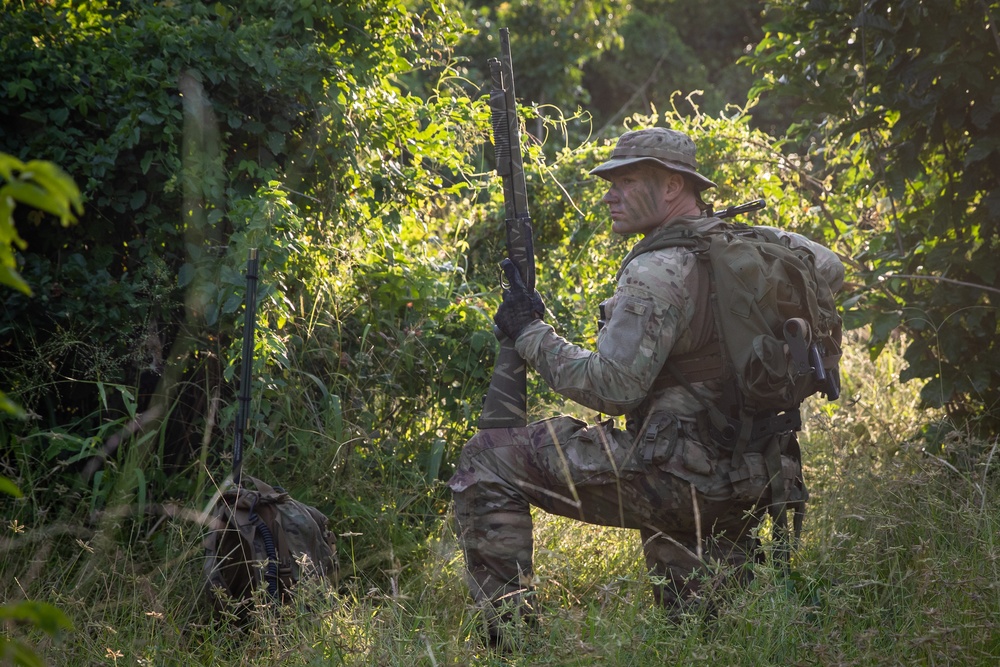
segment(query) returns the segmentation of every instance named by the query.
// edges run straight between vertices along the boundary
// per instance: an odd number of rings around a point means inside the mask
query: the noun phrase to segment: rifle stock
[[[527,206],[527,199],[520,140],[520,126],[516,108],[513,73],[508,29],[500,29],[501,57],[488,60],[491,78],[490,105],[497,172],[503,181],[507,257],[514,263],[529,291],[535,290],[535,270],[531,222]],[[478,423],[479,429],[524,427],[527,423],[527,366],[515,349],[513,340],[508,339],[495,330],[500,340],[500,346],[490,384]]]

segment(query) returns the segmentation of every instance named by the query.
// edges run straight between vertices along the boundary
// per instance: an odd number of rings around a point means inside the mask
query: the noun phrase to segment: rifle
[[[508,28],[501,28],[500,33],[501,57],[488,59],[491,79],[490,103],[497,173],[502,177],[504,196],[507,260],[516,268],[528,291],[535,290],[535,272],[532,231],[527,205],[526,186],[521,152],[519,119],[517,115]],[[495,329],[500,345],[489,388],[484,400],[478,424],[478,429],[524,427],[527,423],[527,368],[514,346],[514,341],[506,338]]]
[[[742,214],[762,209],[767,205],[765,199],[757,199],[743,204],[730,206],[716,213],[709,209],[708,213],[708,217],[715,217],[721,219],[733,217]]]
[[[241,372],[238,399],[238,410],[235,428],[233,466],[233,482],[236,487],[240,487],[243,458],[243,443],[246,424],[249,418],[250,397],[250,385],[252,374],[253,359],[259,259],[257,249],[253,248],[249,252],[246,278],[247,288],[241,361]]]

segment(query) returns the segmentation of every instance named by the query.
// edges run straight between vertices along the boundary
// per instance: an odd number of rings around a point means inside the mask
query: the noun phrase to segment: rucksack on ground
[[[326,581],[335,587],[339,580],[339,565],[335,535],[329,530],[327,516],[315,508],[295,500],[285,491],[242,473],[244,431],[249,418],[250,392],[258,270],[258,250],[250,249],[247,265],[247,289],[243,339],[239,401],[234,438],[232,483],[223,489],[208,517],[208,531],[203,543],[205,549],[204,584],[216,610],[233,612],[243,620],[254,604],[254,594],[263,588],[269,601],[288,602],[298,586],[308,579]]]
[[[264,588],[270,601],[289,602],[298,584],[309,578],[325,581],[334,588],[339,580],[339,563],[335,534],[329,530],[327,516],[317,509],[295,500],[285,491],[245,475],[240,486],[232,486],[224,490],[209,517],[209,531],[204,540],[205,556],[204,573],[206,588],[216,611],[231,611],[242,617],[252,607],[254,591]]]

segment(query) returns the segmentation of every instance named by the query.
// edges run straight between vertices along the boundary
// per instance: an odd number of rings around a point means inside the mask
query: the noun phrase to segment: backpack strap
[[[276,572],[277,578],[283,592],[294,585],[294,575],[292,565],[293,557],[290,550],[281,511],[275,507],[272,523],[273,531],[275,535],[276,559]],[[289,498],[285,498],[282,502],[297,502]]]
[[[713,439],[723,446],[733,450],[734,467],[738,467],[744,451],[752,436],[754,423],[753,414],[745,410],[737,386],[723,386],[722,404],[726,412],[720,406],[708,401],[694,389],[692,382],[715,377],[724,377],[726,365],[730,362],[726,358],[726,351],[722,345],[720,328],[722,320],[717,296],[716,277],[711,262],[705,261],[704,265],[708,280],[707,300],[715,320],[715,334],[713,342],[699,349],[666,361],[664,367],[670,379],[666,381],[670,387],[675,383],[684,387],[707,410]],[[679,240],[691,239],[695,242],[692,246],[704,254],[711,246],[709,235],[687,232]],[[651,244],[657,247],[668,242],[677,245],[673,237],[668,236]],[[727,224],[724,231],[734,227]],[[726,415],[737,414],[736,419]],[[691,378],[684,370],[686,366]]]
[[[794,542],[800,538],[803,524],[808,493],[801,475],[801,452],[795,432],[788,432],[771,438],[764,450],[764,460],[770,481],[771,499],[768,512],[772,519],[776,537],[782,548],[780,558],[783,566],[787,569],[789,565],[790,550]],[[786,491],[781,459],[783,455],[793,458],[798,465],[800,473],[793,485],[790,493]],[[788,511],[794,512],[791,532],[788,530]]]
[[[707,235],[682,227],[666,227],[654,231],[647,235],[633,247],[623,261],[615,277],[616,282],[620,279],[627,266],[637,257],[646,253],[667,248],[682,247],[689,248],[695,251],[707,249],[708,243]]]
[[[263,575],[269,595],[273,598],[277,598],[279,590],[278,556],[275,537],[268,525],[268,521],[258,512],[257,503],[261,497],[257,496],[257,499],[249,509],[248,524],[254,527],[261,538],[267,558],[263,571]],[[277,513],[273,504],[265,504],[260,508],[269,518],[273,518]]]

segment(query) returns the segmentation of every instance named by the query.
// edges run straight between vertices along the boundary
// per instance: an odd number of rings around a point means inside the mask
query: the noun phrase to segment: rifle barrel
[[[234,442],[233,473],[234,483],[238,486],[241,480],[244,438],[246,425],[249,418],[250,395],[253,361],[259,259],[257,249],[253,248],[249,251],[246,280],[247,284],[241,359],[241,374],[238,401],[238,409]]]
[[[714,217],[722,219],[733,217],[742,214],[762,209],[766,207],[766,199],[758,199],[741,204],[728,207],[719,212],[714,214]]]

